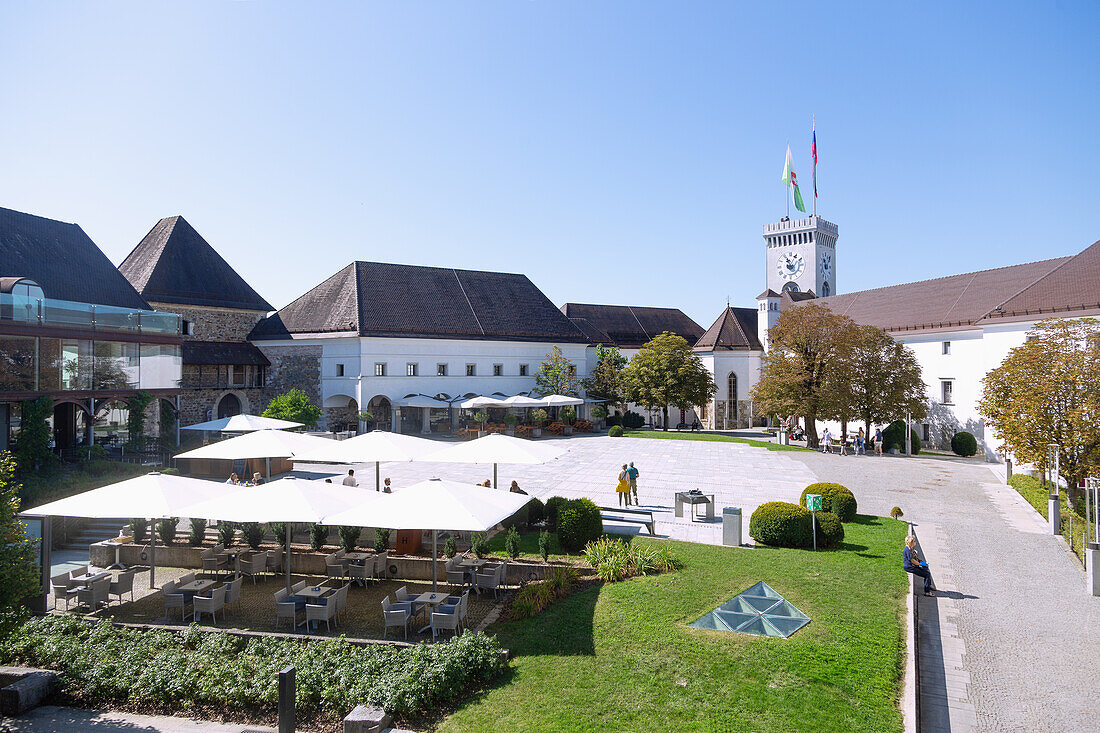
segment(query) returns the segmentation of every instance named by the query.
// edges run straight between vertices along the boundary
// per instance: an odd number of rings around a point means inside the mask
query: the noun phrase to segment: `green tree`
[[[605,400],[614,405],[621,405],[625,403],[622,379],[622,372],[629,361],[620,352],[617,347],[598,344],[596,348],[596,363],[590,374],[582,382],[586,395],[591,398]]]
[[[16,464],[24,474],[36,471],[50,461],[52,457],[49,444],[51,438],[49,425],[47,421],[53,414],[53,400],[49,397],[44,396],[36,400],[21,402],[21,414],[20,428],[15,446]]]
[[[763,358],[759,380],[752,390],[752,398],[760,409],[769,415],[799,415],[805,420],[809,448],[818,446],[817,420],[829,417],[835,410],[828,393],[829,371],[843,355],[854,325],[852,320],[816,303],[811,302],[783,311],[775,327],[769,330],[769,349]]]
[[[1059,444],[1059,473],[1067,479],[1071,497],[1075,496],[1077,483],[1100,467],[1100,320],[1086,319],[1044,321],[1031,330],[1025,343],[1011,350],[1003,362],[984,377],[982,396],[978,404],[980,413],[1002,441],[1002,447],[1013,454],[1018,462],[1028,462],[1046,470],[1048,443]]]
[[[127,417],[128,445],[139,450],[144,444],[146,438],[145,434],[146,410],[151,402],[155,399],[153,395],[147,392],[138,392],[128,399],[127,404]]]
[[[842,432],[846,435],[848,420],[861,419],[869,435],[873,424],[885,424],[905,417],[908,412],[916,421],[926,416],[927,395],[919,363],[909,347],[897,341],[877,327],[868,325],[853,326],[845,330],[827,375],[828,416],[842,422]]]
[[[536,385],[535,389],[541,396],[556,394],[574,397],[578,394],[579,381],[576,375],[576,366],[566,358],[560,348],[555,345],[541,364],[535,376]]]
[[[708,402],[717,389],[711,375],[683,337],[665,331],[645,344],[622,371],[621,379],[626,399],[651,409],[662,408],[664,429],[668,430],[668,409],[670,405],[685,410]]]
[[[263,412],[261,416],[301,423],[306,426],[315,426],[321,415],[321,409],[312,404],[305,392],[295,388],[272,399]]]
[[[20,506],[19,494],[20,485],[13,480],[17,464],[11,452],[0,452],[0,616],[5,616],[25,598],[40,590],[37,561],[38,557],[38,541],[29,540],[26,535],[26,524],[17,517]]]

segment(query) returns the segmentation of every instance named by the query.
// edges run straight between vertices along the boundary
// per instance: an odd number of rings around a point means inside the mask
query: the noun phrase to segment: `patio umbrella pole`
[[[151,531],[150,564],[150,589],[155,589],[155,557],[156,535],[156,530],[155,523],[151,520],[149,520],[151,524]]]
[[[292,529],[292,523],[287,523],[286,534],[286,556],[285,560],[286,564],[286,588],[288,596],[289,596],[291,588],[290,563],[290,553]]]
[[[433,595],[437,590],[437,530],[433,529],[432,532],[432,562],[433,578],[432,576],[433,584]]]
[[[493,467],[493,489],[499,489],[498,482],[498,464],[494,462]]]
[[[265,458],[266,468],[266,477],[269,481],[271,476],[270,467],[270,457]]]
[[[380,461],[376,461],[376,492],[380,492]]]

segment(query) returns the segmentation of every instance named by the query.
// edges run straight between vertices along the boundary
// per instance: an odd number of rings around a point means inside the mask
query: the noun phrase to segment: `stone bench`
[[[19,667],[0,667],[0,714],[7,716],[19,715],[38,705],[54,691],[59,673],[49,670]]]

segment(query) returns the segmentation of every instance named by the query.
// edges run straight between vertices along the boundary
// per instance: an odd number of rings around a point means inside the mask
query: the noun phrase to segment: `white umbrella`
[[[293,457],[298,461],[307,461],[333,463],[361,463],[376,462],[376,491],[380,491],[380,463],[385,462],[417,460],[428,454],[438,450],[439,446],[437,442],[424,438],[382,431],[374,431],[342,441],[323,441],[327,444]]]
[[[470,484],[436,479],[430,479],[398,490],[375,503],[355,507],[325,518],[324,524],[351,526],[371,526],[398,529],[428,529],[432,531],[433,593],[437,583],[437,531],[444,530],[480,532],[488,530],[514,514],[530,501],[530,496],[508,492],[502,492]]]
[[[27,510],[23,514],[30,516],[57,516],[91,518],[106,518],[129,517],[148,519],[161,519],[195,515],[189,513],[189,507],[199,501],[225,497],[241,490],[237,487],[211,481],[158,473],[151,473],[95,489]],[[153,527],[153,541],[150,550],[150,588],[155,587],[155,527]]]
[[[425,407],[443,409],[450,408],[451,404],[446,401],[423,395],[414,395],[400,402],[400,406],[407,407]]]
[[[501,401],[509,406],[516,407],[532,408],[539,407],[545,407],[549,405],[546,401],[522,395],[511,396]]]
[[[545,396],[541,399],[550,407],[572,406],[580,405],[584,403],[584,399],[562,395],[554,394]]]
[[[493,487],[497,488],[497,464],[541,464],[557,458],[565,453],[566,449],[500,434],[492,434],[465,443],[453,444],[435,453],[425,456],[420,460],[432,462],[473,463],[493,463]]]
[[[302,453],[327,447],[329,439],[297,433],[290,433],[280,430],[265,429],[252,432],[214,443],[176,455],[176,458],[197,458],[227,460],[256,459],[261,458],[267,459],[267,474],[270,478],[270,458],[292,458]]]
[[[249,432],[268,429],[285,429],[297,427],[302,427],[302,423],[295,422],[247,414],[239,414],[233,416],[182,427],[180,429],[227,432]]]
[[[486,396],[476,396],[459,403],[459,407],[463,409],[474,409],[484,407],[503,407],[508,405],[502,400],[497,398]]]
[[[246,487],[227,496],[193,504],[186,508],[192,515],[234,522],[284,522],[288,524],[286,539],[286,571],[288,592],[290,587],[290,541],[293,523],[320,523],[324,517],[358,506],[369,514],[367,507],[381,500],[382,495],[372,495],[359,488],[293,478],[284,478],[269,483]]]

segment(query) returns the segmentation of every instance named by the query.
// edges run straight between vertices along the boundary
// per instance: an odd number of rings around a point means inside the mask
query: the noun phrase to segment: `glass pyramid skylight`
[[[810,622],[810,618],[786,600],[767,584],[761,581],[688,626],[695,628],[724,631],[734,631],[756,635],[786,638]]]

